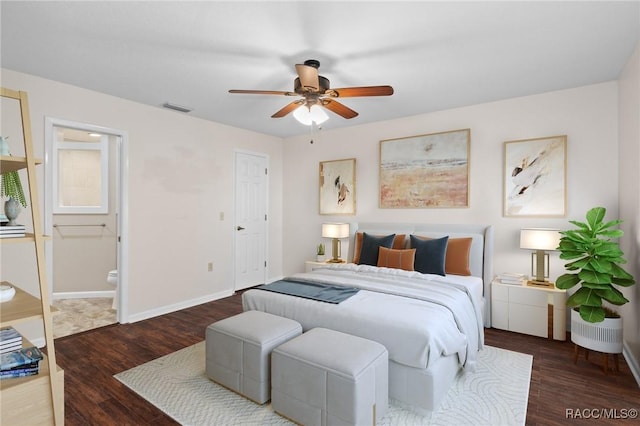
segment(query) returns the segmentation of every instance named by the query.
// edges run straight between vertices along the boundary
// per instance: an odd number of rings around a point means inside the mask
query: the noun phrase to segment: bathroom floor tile
[[[59,310],[53,316],[53,332],[54,338],[58,338],[77,333],[112,324],[117,322],[116,311],[112,309],[112,298],[89,298],[85,299],[58,299],[53,301],[52,305]]]

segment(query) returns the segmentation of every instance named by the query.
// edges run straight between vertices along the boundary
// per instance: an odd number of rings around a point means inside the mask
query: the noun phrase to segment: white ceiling
[[[396,93],[390,97],[351,98],[340,100],[361,115],[348,121],[328,111],[331,118],[322,127],[331,129],[607,81],[616,80],[640,38],[640,10],[638,1],[566,2],[325,2],[321,1],[149,2],[59,2],[1,1],[1,67],[48,78],[154,106],[169,102],[193,108],[192,116],[281,137],[307,133],[308,128],[296,122],[292,115],[277,120],[269,117],[293,99],[282,96],[228,94],[228,89],[292,90],[296,64],[311,58],[320,60],[320,74],[330,79],[332,88],[392,84]]]

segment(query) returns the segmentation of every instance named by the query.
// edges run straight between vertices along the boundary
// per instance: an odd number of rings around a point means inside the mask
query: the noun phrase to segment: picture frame
[[[323,161],[319,163],[319,211],[321,215],[355,215],[356,211],[356,159],[353,158],[339,160]]]
[[[470,129],[455,130],[380,141],[379,200],[379,208],[465,208],[469,206],[469,177]]]
[[[567,169],[567,135],[554,136],[510,141],[504,142],[504,172],[503,213],[505,217],[566,217]]]

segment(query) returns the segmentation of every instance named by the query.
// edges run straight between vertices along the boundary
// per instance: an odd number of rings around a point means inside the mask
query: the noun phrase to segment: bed
[[[293,319],[301,323],[304,331],[317,327],[325,327],[381,342],[389,350],[389,397],[418,412],[431,412],[436,410],[457,375],[474,371],[478,351],[482,349],[484,341],[484,326],[490,326],[490,284],[492,277],[493,228],[485,225],[448,225],[360,223],[352,233],[348,259],[359,263],[336,264],[319,267],[310,272],[295,274],[284,279],[288,281],[358,289],[356,293],[339,303],[328,303],[262,289],[251,289],[243,293],[243,309],[263,311]],[[442,265],[438,253],[450,260],[457,258],[458,265]],[[440,247],[439,252],[423,250],[423,246],[431,248]],[[372,261],[372,243],[378,257]],[[453,253],[463,243],[463,249]]]

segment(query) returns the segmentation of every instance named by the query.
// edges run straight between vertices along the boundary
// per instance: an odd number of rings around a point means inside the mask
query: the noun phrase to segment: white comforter
[[[483,325],[481,313],[481,300],[454,275],[442,276],[362,265],[342,264],[290,276],[296,280],[305,280],[361,288],[357,294],[336,305],[260,290],[248,290],[243,295],[243,309],[248,310],[260,310],[296,320],[307,330],[316,327],[324,327],[363,337],[382,343],[388,350],[390,359],[401,364],[418,368],[429,368],[438,357],[457,354],[461,366],[470,371],[474,370],[478,351],[483,345]]]

